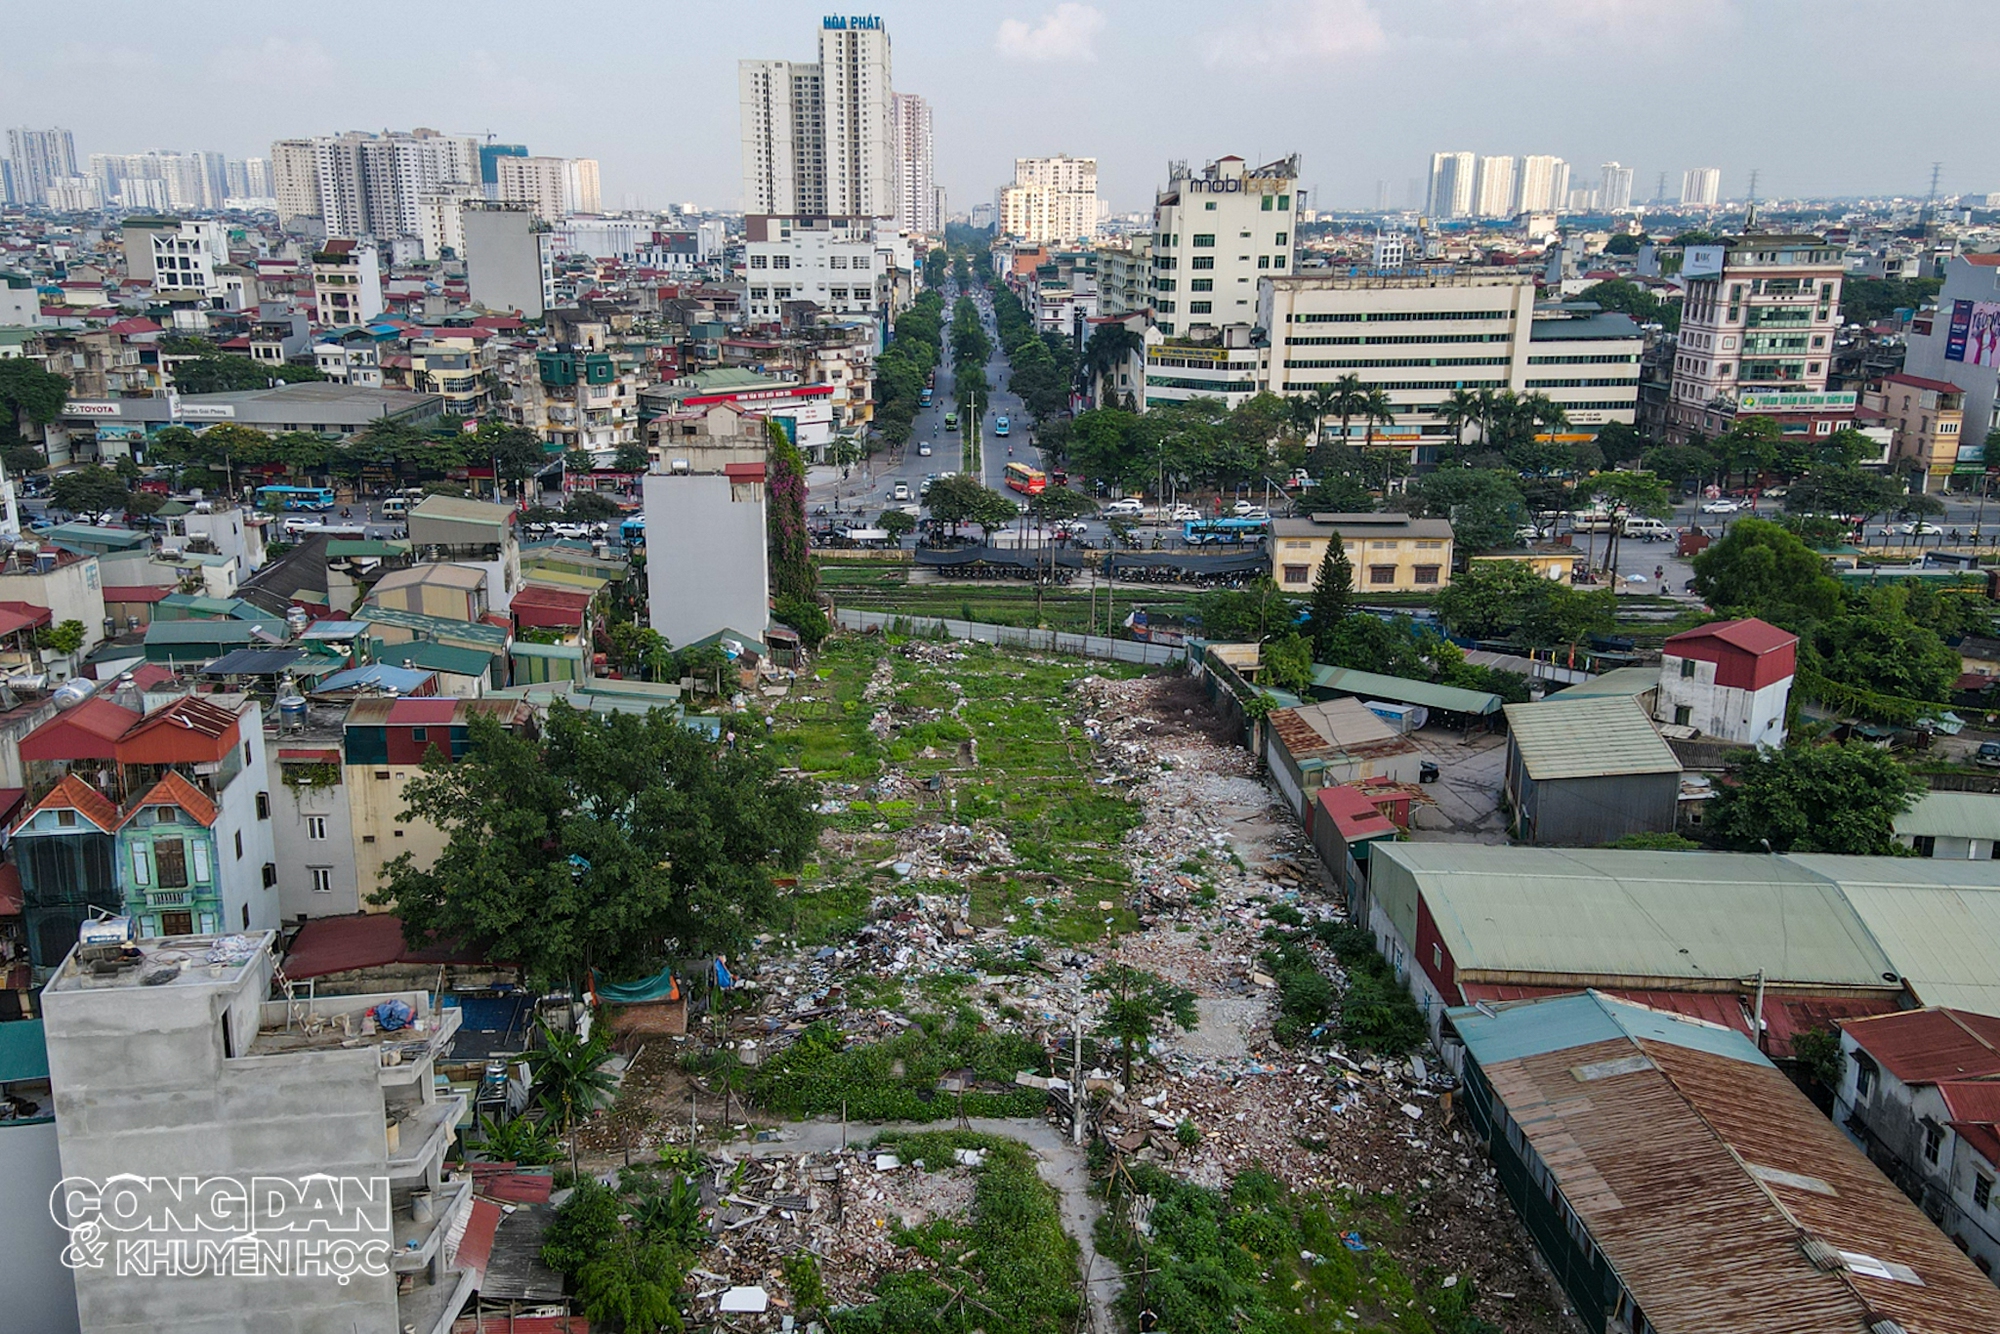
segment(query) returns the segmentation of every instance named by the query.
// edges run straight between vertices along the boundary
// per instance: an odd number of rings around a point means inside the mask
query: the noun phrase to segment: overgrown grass
[[[970,1220],[938,1219],[918,1229],[899,1229],[895,1240],[922,1256],[924,1267],[886,1275],[870,1305],[834,1314],[835,1334],[969,1334],[976,1330],[1022,1334],[1069,1334],[1082,1314],[1076,1244],[1063,1229],[1057,1193],[1037,1175],[1033,1157],[1019,1142],[954,1134],[924,1137],[922,1143],[947,1161],[952,1147],[977,1147],[987,1151],[983,1165],[975,1169],[975,1190]],[[904,1141],[899,1152],[929,1158]]]
[[[1378,1053],[1401,1056],[1421,1046],[1428,1040],[1428,1029],[1422,1013],[1376,948],[1371,934],[1364,928],[1322,922],[1315,927],[1315,934],[1334,951],[1348,975],[1348,986],[1341,998],[1339,1028],[1342,1039]]]
[[[975,1016],[962,1011],[954,1016],[918,1015],[912,1028],[886,1041],[848,1045],[839,1030],[827,1023],[812,1024],[785,1050],[756,1072],[753,1093],[760,1105],[780,1114],[803,1117],[844,1112],[852,1119],[866,1121],[930,1121],[957,1115],[959,1097],[938,1091],[938,1080],[945,1071],[970,1067],[981,1081],[1006,1087],[966,1093],[963,1107],[968,1116],[1035,1116],[1047,1102],[1046,1092],[1011,1084],[1016,1072],[1043,1066],[1042,1048],[1023,1035],[981,1031]]]

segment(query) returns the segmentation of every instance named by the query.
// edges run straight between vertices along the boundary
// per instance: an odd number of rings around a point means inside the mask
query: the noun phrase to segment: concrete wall
[[[269,777],[260,707],[252,701],[240,712],[244,767],[218,797],[219,815],[214,827],[215,843],[224,931],[275,929],[280,924],[278,891],[264,884],[263,867],[276,863],[271,818],[258,816],[258,795],[268,791]]]
[[[362,911],[346,783],[317,787],[284,783],[275,747],[268,750],[266,783],[271,795],[272,817],[270,822],[278,876],[277,894],[280,913],[286,923],[305,917],[341,915]],[[325,867],[330,871],[331,891],[322,893],[313,890],[313,867]],[[323,818],[326,836],[321,840],[308,837],[307,817]]]
[[[0,1268],[0,1310],[5,1310],[5,1327],[42,1334],[74,1334],[79,1328],[73,1273],[58,1259],[69,1240],[66,1233],[55,1225],[49,1213],[49,1198],[62,1174],[56,1125],[50,1121],[31,1124],[0,1123],[0,1252],[7,1260]]]
[[[87,655],[103,638],[104,603],[99,562],[93,555],[60,567],[46,574],[0,574],[0,601],[21,601],[49,609],[56,624],[68,619],[80,620],[85,632],[81,653]]]
[[[531,230],[533,218],[527,210],[467,209],[461,215],[469,296],[473,302],[492,310],[518,310],[527,318],[539,318],[544,312],[539,244]]]
[[[864,631],[894,628],[911,634],[945,634],[954,638],[1103,659],[1154,665],[1183,660],[1186,651],[1178,645],[1151,644],[1092,635],[1008,627],[951,619],[918,617],[843,608],[835,610],[834,623],[843,629]]]
[[[761,637],[769,620],[769,584],[765,501],[762,484],[738,484],[723,476],[647,474],[643,484],[647,529],[647,558],[651,626],[679,648],[727,629]]]
[[[426,820],[399,822],[405,784],[423,771],[419,765],[343,765],[342,778],[350,815],[352,863],[361,911],[388,911],[368,904],[367,898],[382,887],[382,868],[407,850],[420,870],[429,868],[450,841],[444,832]]]

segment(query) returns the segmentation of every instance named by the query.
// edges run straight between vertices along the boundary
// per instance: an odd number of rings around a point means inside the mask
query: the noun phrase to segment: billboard
[[[2000,302],[1961,300],[1953,301],[1947,332],[1945,359],[1978,366],[2000,366]]]
[[[1681,275],[1686,278],[1719,277],[1723,271],[1727,248],[1720,245],[1689,245],[1683,248]]]

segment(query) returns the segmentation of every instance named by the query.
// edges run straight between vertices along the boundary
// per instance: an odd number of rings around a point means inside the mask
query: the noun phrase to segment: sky
[[[1067,153],[1099,159],[1100,193],[1118,211],[1147,210],[1172,158],[1199,163],[1231,153],[1259,162],[1299,152],[1313,204],[1331,208],[1401,207],[1435,151],[1557,155],[1572,162],[1572,185],[1594,184],[1602,161],[1635,167],[1635,198],[1651,198],[1661,171],[1674,198],[1685,168],[1719,166],[1724,196],[1742,197],[1756,168],[1760,197],[1925,192],[1936,160],[1944,193],[2000,191],[2000,138],[1976,111],[2000,53],[1990,0],[1485,0],[907,0],[845,11],[880,14],[892,35],[894,86],[933,102],[938,176],[954,212],[991,198],[1017,157]],[[331,10],[207,0],[164,21],[158,3],[100,0],[85,8],[0,0],[0,122],[72,129],[78,153],[193,149],[262,156],[273,138],[422,125],[527,144],[532,152],[599,159],[605,207],[741,206],[736,60],[742,58],[814,59],[823,5],[784,0],[643,0],[620,7],[552,6],[543,1],[350,0]]]

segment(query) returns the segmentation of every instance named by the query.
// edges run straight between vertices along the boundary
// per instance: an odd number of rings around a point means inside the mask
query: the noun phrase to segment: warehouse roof
[[[2000,906],[2000,862],[1901,857],[1844,857],[1821,854],[1792,854],[1788,860],[1837,881],[1856,914],[1892,960],[1896,969],[1923,1003],[2000,1015]]]
[[[1512,747],[1518,750],[1530,778],[1538,781],[1681,772],[1681,763],[1633,697],[1609,696],[1568,700],[1559,697],[1539,703],[1505,705]]]
[[[1633,698],[1657,688],[1660,682],[1660,673],[1657,667],[1632,666],[1619,668],[1565,687],[1559,692],[1548,696],[1549,700],[1566,702],[1585,699],[1612,697]]]
[[[1763,973],[1770,982],[1882,988],[1899,976],[1897,967],[1829,876],[1801,864],[1801,858],[1759,854],[1534,848],[1417,842],[1377,845],[1371,879],[1406,939],[1415,939],[1415,905],[1399,900],[1394,866],[1415,880],[1461,981],[1616,976],[1627,986],[1649,985],[1646,979],[1735,981]],[[1878,859],[1830,858],[1834,862],[1870,862]],[[1927,867],[1937,863],[1908,859],[1906,864]]]
[[[2000,1328],[2000,1292],[1745,1037],[1692,1020],[1657,1015],[1607,998],[1583,996],[1508,1005],[1489,1015],[1475,1008],[1450,1011],[1486,1084],[1653,1328],[1666,1332],[1728,1329],[1734,1334],[1848,1334],[1892,1328],[1914,1334]]]
[[[1441,711],[1481,715],[1499,712],[1504,702],[1494,694],[1351,669],[1316,664],[1313,670],[1312,688],[1398,703],[1416,704]]]
[[[1933,791],[1918,797],[1911,808],[1894,819],[1894,832],[1899,835],[1992,840],[2000,839],[2000,794],[1944,791]]]

